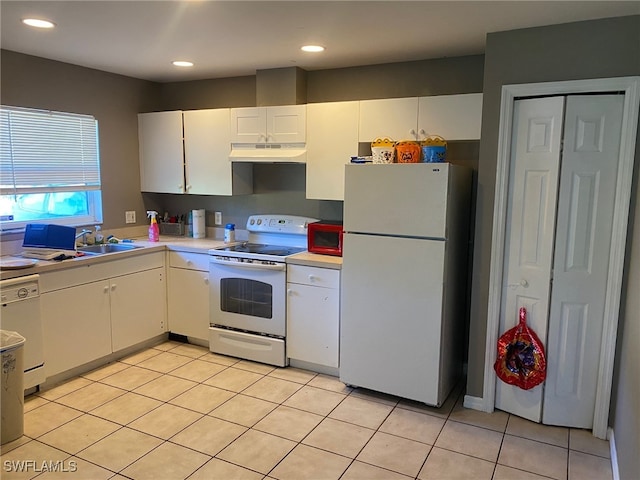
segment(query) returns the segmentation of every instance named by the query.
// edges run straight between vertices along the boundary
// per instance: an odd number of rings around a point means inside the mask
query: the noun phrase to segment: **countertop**
[[[308,252],[303,252],[291,256],[286,259],[287,263],[296,265],[311,266],[334,269],[341,269],[342,265],[342,257],[316,254]]]
[[[122,259],[132,256],[162,251],[177,251],[206,254],[208,250],[226,245],[222,239],[210,238],[197,239],[188,237],[160,236],[160,242],[149,242],[145,237],[133,240],[133,245],[143,247],[117,253],[98,255],[87,255],[61,261],[53,261],[39,260],[31,267],[18,269],[0,270],[0,280],[14,278],[27,275],[44,273],[79,266],[105,262],[117,259]],[[303,252],[287,258],[287,263],[336,269],[341,269],[342,258],[323,255],[312,254],[307,252]],[[22,259],[23,257],[7,255],[0,257],[0,260]]]

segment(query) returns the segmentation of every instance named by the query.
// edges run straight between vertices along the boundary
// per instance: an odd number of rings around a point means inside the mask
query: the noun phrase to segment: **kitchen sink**
[[[77,252],[82,252],[86,254],[91,254],[95,255],[120,252],[132,250],[141,247],[137,246],[128,244],[101,244],[99,245],[92,245],[77,247]]]

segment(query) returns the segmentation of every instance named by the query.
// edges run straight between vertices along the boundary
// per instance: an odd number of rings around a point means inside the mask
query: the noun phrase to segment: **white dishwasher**
[[[23,356],[25,372],[24,379],[24,388],[28,389],[38,385],[45,381],[43,342],[43,328],[40,307],[39,284],[39,275],[29,275],[0,281],[0,294],[1,306],[0,329],[18,332],[26,339]]]

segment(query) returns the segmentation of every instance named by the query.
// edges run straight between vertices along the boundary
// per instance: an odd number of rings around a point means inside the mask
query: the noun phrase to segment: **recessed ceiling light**
[[[310,52],[315,53],[324,51],[326,49],[322,46],[316,45],[306,45],[301,47],[301,51],[302,50],[306,52]]]
[[[22,20],[23,23],[29,26],[35,27],[38,28],[47,29],[54,28],[55,24],[52,22],[47,20],[32,18],[27,18]]]
[[[171,63],[175,66],[182,67],[192,67],[194,64],[192,62],[186,61],[174,61]]]

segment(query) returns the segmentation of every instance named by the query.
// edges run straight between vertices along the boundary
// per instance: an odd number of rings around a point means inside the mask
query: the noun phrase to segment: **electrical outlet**
[[[215,217],[214,221],[215,225],[221,225],[222,223],[222,212],[216,211],[215,213]]]
[[[125,223],[129,224],[136,223],[136,212],[134,211],[126,211],[125,214]]]

